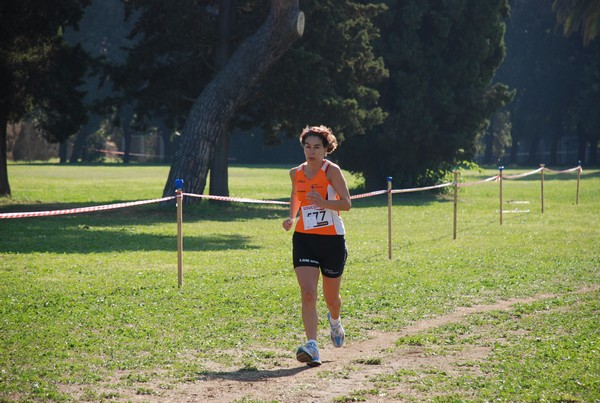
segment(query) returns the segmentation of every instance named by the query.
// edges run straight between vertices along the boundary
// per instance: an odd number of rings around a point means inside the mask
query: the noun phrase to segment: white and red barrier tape
[[[435,189],[453,185],[453,183],[448,182],[450,183],[445,183],[437,185],[425,187],[417,188],[402,189],[394,190],[391,191],[392,194],[403,193],[414,192],[419,191],[423,191]]]
[[[158,199],[129,202],[87,207],[68,209],[47,211],[29,212],[0,213],[0,219],[24,218],[31,217],[54,216],[59,215],[83,213],[116,209],[161,202],[173,199],[177,196],[171,196]]]
[[[546,168],[541,167],[533,171],[527,172],[527,173],[511,175],[503,176],[503,179],[516,179],[521,178],[532,175],[541,171],[545,169]]]
[[[378,191],[374,191],[366,193],[355,195],[351,196],[351,199],[358,199],[375,196],[378,195],[387,193],[387,190],[380,190]]]
[[[572,172],[580,170],[583,171],[583,170],[581,166],[579,166],[572,168],[558,171],[547,168],[544,168],[544,170],[546,170],[550,172],[559,174],[564,173]]]
[[[125,155],[125,152],[120,151],[116,151],[100,149],[94,149],[94,151],[103,153],[108,154]],[[158,155],[141,154],[137,153],[129,153],[129,156],[141,157],[152,158],[163,158],[162,156]]]
[[[290,203],[285,201],[280,201],[264,200],[244,198],[231,197],[208,195],[203,195],[187,193],[183,193],[183,195],[198,198],[214,200],[223,201],[239,202],[246,203],[256,203],[273,204],[286,205]]]
[[[460,183],[456,185],[459,187],[467,187],[483,183],[497,180],[500,177],[497,175],[492,177],[491,177],[481,180],[473,182],[467,183]]]
[[[174,199],[179,196],[170,196],[157,199],[120,203],[113,204],[61,210],[30,212],[0,213],[0,219],[24,218],[31,217],[54,216],[58,215],[82,213],[115,209],[161,202]],[[207,195],[203,195],[188,193],[181,193],[186,196],[214,200],[247,203],[275,204],[278,205],[289,205],[289,202],[285,201],[264,200],[256,199]],[[451,182],[441,184],[432,186],[416,188],[389,190],[380,190],[351,196],[351,199],[357,199],[375,196],[388,193],[396,194],[430,190],[455,185]],[[561,171],[556,171],[543,167],[527,173],[502,177],[505,179],[513,179],[520,178],[534,174],[543,170],[547,170],[554,173],[564,173],[582,170],[580,166]],[[466,187],[500,179],[498,175],[475,182],[457,184],[458,187]]]

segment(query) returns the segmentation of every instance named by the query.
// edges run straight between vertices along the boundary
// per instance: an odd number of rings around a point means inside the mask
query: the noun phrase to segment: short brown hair
[[[303,130],[300,136],[300,141],[303,146],[306,138],[312,136],[319,137],[322,141],[324,147],[325,147],[327,154],[332,153],[337,147],[337,140],[330,128],[322,125],[318,126],[306,126]]]

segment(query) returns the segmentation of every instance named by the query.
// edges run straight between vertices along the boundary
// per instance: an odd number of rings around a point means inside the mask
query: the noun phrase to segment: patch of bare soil
[[[396,341],[401,337],[414,334],[443,325],[462,321],[467,315],[497,310],[508,310],[516,303],[528,303],[553,297],[555,295],[546,294],[528,298],[507,300],[492,304],[459,308],[450,314],[418,322],[397,332],[370,332],[368,340],[347,342],[343,348],[337,349],[329,344],[321,343],[320,349],[323,366],[311,368],[296,361],[292,351],[288,358],[278,359],[277,367],[255,371],[246,371],[230,368],[211,368],[211,372],[193,382],[179,384],[174,389],[166,391],[160,396],[134,395],[133,391],[120,391],[127,401],[186,402],[239,402],[243,401],[286,402],[330,402],[337,398],[351,396],[353,391],[374,390],[373,377],[391,375],[400,370],[421,370],[429,368],[452,374],[459,372],[459,364],[476,362],[488,356],[492,352],[489,348],[477,346],[464,347],[458,354],[433,355],[423,354],[422,347],[394,348]],[[419,400],[427,398],[412,388],[409,383],[394,382],[390,389],[385,388],[385,395],[375,396],[367,394],[362,397],[368,401],[377,402],[398,401],[398,394]],[[583,289],[578,292],[586,292],[590,289]],[[472,366],[469,371],[478,371]]]

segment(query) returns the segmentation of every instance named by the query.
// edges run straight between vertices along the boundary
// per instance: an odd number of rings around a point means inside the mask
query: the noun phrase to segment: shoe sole
[[[343,337],[339,343],[339,345],[333,336],[331,339],[333,346],[337,348],[341,348],[342,347],[344,343],[344,341]]]
[[[339,348],[343,347],[345,336],[340,339],[339,344],[336,340],[336,337],[330,334],[330,338],[332,343],[334,347]],[[328,312],[327,318],[330,325],[330,330],[331,328],[331,317],[329,313]]]
[[[312,356],[306,352],[301,350],[300,350],[296,352],[296,357],[299,362],[306,363],[308,366],[313,367],[319,366],[322,364],[320,360],[313,360]]]

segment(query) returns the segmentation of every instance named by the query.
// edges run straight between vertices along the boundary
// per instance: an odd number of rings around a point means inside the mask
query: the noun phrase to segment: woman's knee
[[[318,298],[317,291],[312,289],[303,289],[301,290],[302,302],[305,303],[316,303]]]

